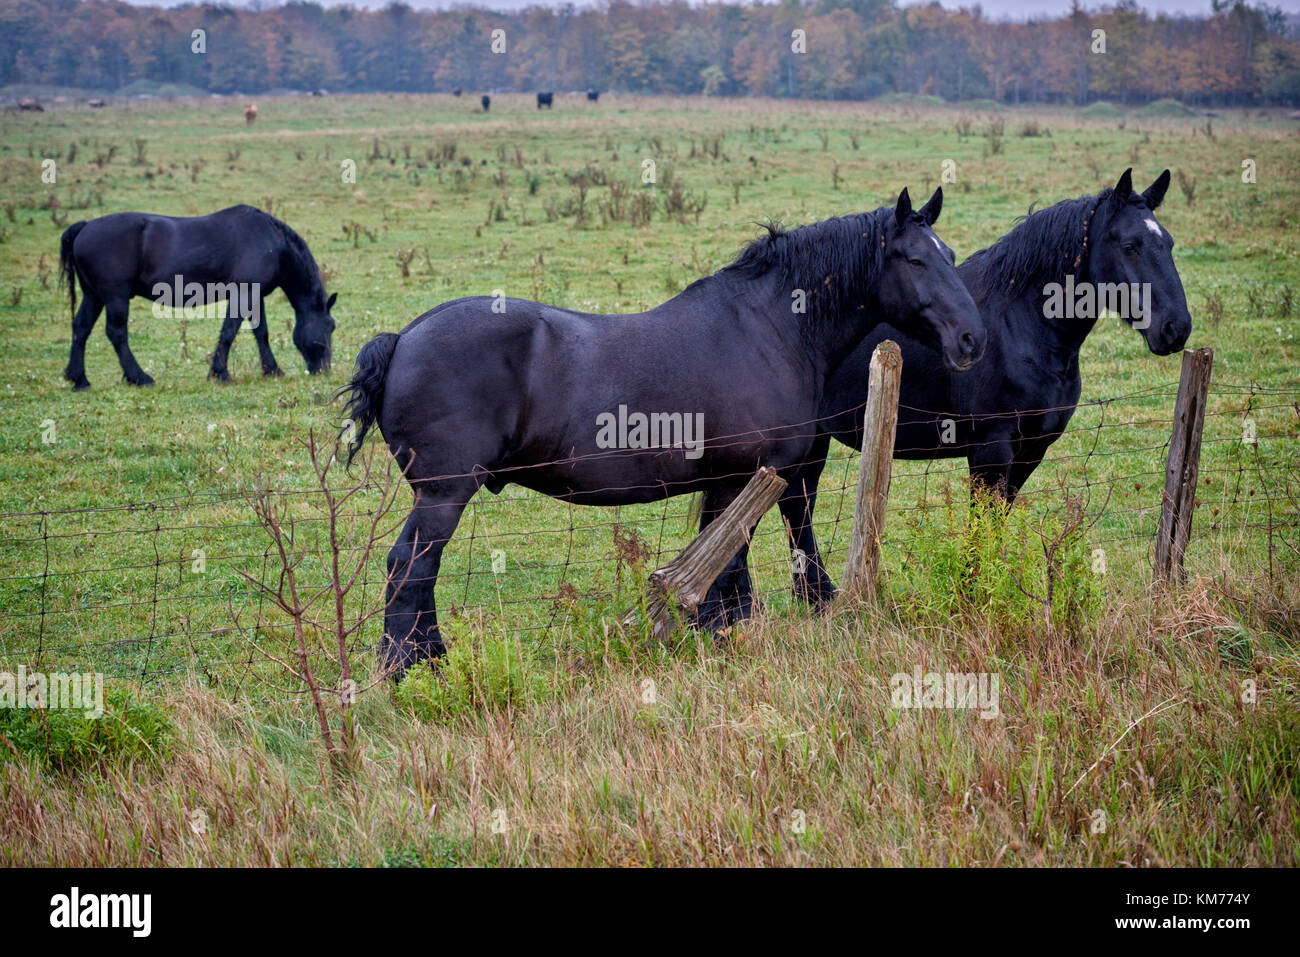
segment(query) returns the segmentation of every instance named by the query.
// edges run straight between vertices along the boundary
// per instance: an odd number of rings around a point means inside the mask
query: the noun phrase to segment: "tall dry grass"
[[[0,861],[7,865],[331,865],[335,864],[678,865],[1296,865],[1300,833],[1300,717],[1295,708],[1294,609],[1283,598],[1203,580],[1109,607],[1088,635],[1036,639],[1032,628],[1008,630],[978,613],[920,628],[907,607],[845,607],[827,616],[752,623],[726,648],[662,653],[611,646],[602,656],[579,634],[557,634],[545,691],[446,713],[428,724],[393,706],[384,688],[366,694],[354,709],[362,762],[352,774],[332,769],[315,739],[308,703],[286,699],[256,708],[227,702],[196,683],[177,689],[162,703],[178,727],[170,760],[116,764],[76,778],[43,774],[25,760],[0,763]],[[891,706],[890,675],[913,670],[995,673],[1000,677],[1000,716],[989,721],[965,710],[903,710]],[[1242,699],[1247,680],[1256,682],[1255,703]]]

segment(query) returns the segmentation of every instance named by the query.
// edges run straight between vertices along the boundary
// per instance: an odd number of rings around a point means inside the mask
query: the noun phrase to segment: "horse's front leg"
[[[717,637],[722,637],[734,622],[751,616],[753,601],[752,588],[747,561],[749,547],[747,543],[732,558],[714,582],[692,617],[693,624],[709,631]],[[709,490],[704,493],[700,527],[703,532],[740,493],[740,488],[728,488],[724,490]]]
[[[271,349],[269,341],[269,332],[265,309],[265,298],[261,296],[254,307],[258,310],[249,319],[257,344],[264,376],[283,376],[283,371],[279,368]]]
[[[231,381],[227,365],[229,352],[242,322],[242,317],[234,306],[232,301],[227,301],[226,314],[212,359],[210,377],[224,383]]]
[[[821,559],[814,531],[813,518],[820,475],[823,470],[828,452],[830,436],[822,432],[818,437],[806,463],[793,475],[778,504],[791,538],[793,591],[796,598],[821,610],[835,598],[837,590]]]

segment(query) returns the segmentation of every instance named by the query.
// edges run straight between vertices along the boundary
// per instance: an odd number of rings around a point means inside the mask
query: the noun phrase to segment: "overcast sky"
[[[979,4],[989,18],[998,19],[1005,17],[1023,19],[1031,15],[1058,15],[1070,9],[1070,0],[983,0]],[[518,9],[529,6],[560,6],[559,0],[486,0],[466,3],[455,0],[403,0],[407,5],[422,9],[444,9],[455,6],[472,6],[496,9]],[[1139,6],[1151,12],[1205,14],[1211,11],[1211,0],[1139,0]],[[1279,7],[1290,13],[1300,13],[1300,0],[1266,0],[1270,6]],[[346,0],[345,5],[374,8],[386,6],[390,0]],[[969,0],[939,0],[944,7],[952,9],[975,5]],[[178,4],[170,0],[128,0],[138,5],[174,6]],[[1090,9],[1113,5],[1113,0],[1109,3],[1083,1],[1083,7]],[[341,5],[333,0],[315,0],[326,6]],[[248,0],[233,0],[234,6],[248,6]],[[263,5],[279,5],[275,0],[263,0]],[[578,7],[589,3],[575,2]]]

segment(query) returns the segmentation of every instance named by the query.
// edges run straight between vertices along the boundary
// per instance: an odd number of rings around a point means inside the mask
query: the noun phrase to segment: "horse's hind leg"
[[[392,677],[399,678],[412,665],[423,659],[445,655],[445,647],[436,621],[435,588],[443,551],[451,537],[467,504],[478,487],[473,478],[426,484],[416,483],[416,503],[387,559],[388,577],[382,658]]]
[[[150,386],[154,384],[154,379],[142,370],[130,349],[128,341],[128,320],[129,298],[121,298],[106,303],[106,333],[116,352],[126,380],[131,384],[138,386]]]
[[[103,307],[102,300],[82,285],[83,299],[72,322],[72,342],[68,364],[64,371],[65,378],[72,382],[76,391],[90,388],[90,384],[85,374],[84,361],[86,343]]]

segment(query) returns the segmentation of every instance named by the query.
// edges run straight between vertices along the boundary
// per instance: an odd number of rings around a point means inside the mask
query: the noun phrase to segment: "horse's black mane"
[[[893,207],[883,207],[872,212],[832,218],[788,231],[778,223],[759,224],[767,232],[746,245],[734,261],[710,278],[734,278],[748,280],[773,276],[780,288],[790,291],[801,289],[807,293],[807,315],[811,323],[838,315],[842,310],[856,308],[865,304],[884,264],[883,240],[885,216],[893,213]]]
[[[318,305],[323,305],[325,293],[323,282],[317,265],[306,243],[290,226],[265,211],[261,211],[281,234],[284,239],[299,274],[307,276],[308,284],[302,291],[310,293],[320,300]]]
[[[991,246],[972,254],[963,266],[972,265],[977,267],[975,291],[985,294],[999,290],[1008,291],[1032,286],[1037,278],[1049,275],[1053,277],[1082,268],[1086,237],[1102,227],[1096,213],[1114,193],[1108,188],[1098,194],[1064,201],[1038,211],[1032,210],[1019,220],[1014,228]]]

